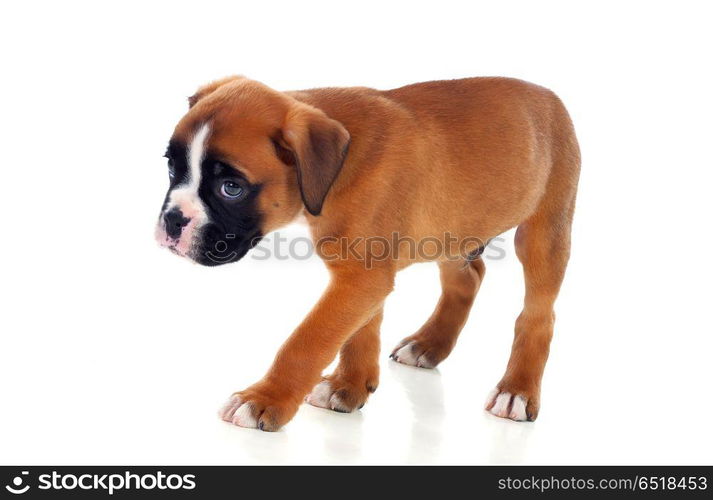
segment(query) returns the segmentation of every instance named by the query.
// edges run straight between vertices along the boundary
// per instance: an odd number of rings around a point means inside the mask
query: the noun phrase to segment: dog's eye
[[[173,159],[169,158],[168,161],[168,168],[169,178],[172,179],[175,177],[175,165]]]
[[[237,199],[242,197],[245,193],[245,189],[237,183],[230,181],[225,181],[221,187],[221,194],[225,197],[229,199]]]

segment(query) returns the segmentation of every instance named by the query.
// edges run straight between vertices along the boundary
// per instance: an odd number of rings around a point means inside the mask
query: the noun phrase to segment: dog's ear
[[[310,214],[319,216],[325,198],[341,169],[345,160],[351,136],[341,123],[330,118],[321,110],[299,103],[288,112],[286,121],[279,135],[275,140],[278,155],[285,163],[294,165],[297,172],[299,188],[304,205]]]
[[[200,87],[193,95],[188,98],[189,108],[191,108],[200,100],[213,92],[223,85],[230,82],[241,79],[244,79],[245,77],[239,75],[235,75],[216,80]]]

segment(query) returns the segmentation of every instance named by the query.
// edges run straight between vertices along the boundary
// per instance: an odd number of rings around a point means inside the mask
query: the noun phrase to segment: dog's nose
[[[168,236],[174,239],[178,239],[180,236],[183,228],[189,223],[190,219],[184,217],[180,209],[174,208],[165,213],[163,217],[165,225],[166,232]]]

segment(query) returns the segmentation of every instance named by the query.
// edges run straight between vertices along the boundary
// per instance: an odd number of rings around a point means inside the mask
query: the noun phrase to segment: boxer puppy
[[[417,332],[403,340],[390,355],[397,362],[425,368],[435,367],[452,351],[484,276],[483,244],[497,235],[517,225],[515,248],[524,269],[526,291],[523,310],[516,322],[512,353],[504,375],[488,399],[486,410],[495,415],[519,421],[536,419],[540,405],[540,385],[554,325],[553,305],[558,294],[570,252],[570,234],[581,159],[572,123],[561,101],[550,90],[522,81],[504,78],[479,78],[421,83],[386,91],[363,88],[327,88],[282,93],[243,77],[231,77],[207,84],[189,99],[189,110],[176,127],[167,151],[170,185],[158,220],[157,240],[176,253],[209,267],[239,260],[266,234],[304,214],[309,225],[317,253],[324,259],[332,279],[320,300],[283,345],[266,375],[257,383],[232,395],[221,412],[222,419],[240,426],[276,431],[293,417],[302,401],[345,413],[361,408],[379,383],[379,331],[384,301],[392,289],[396,272],[415,262],[436,261],[441,271],[442,295],[432,315]],[[339,364],[333,374],[322,378],[322,372],[339,353]],[[426,240],[437,250],[422,251]]]

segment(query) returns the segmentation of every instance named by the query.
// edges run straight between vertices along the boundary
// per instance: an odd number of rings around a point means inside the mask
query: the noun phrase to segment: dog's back
[[[579,167],[579,152],[571,121],[562,103],[554,93],[540,86],[512,78],[481,77],[455,80],[425,82],[385,91],[360,87],[315,89],[290,93],[296,98],[323,110],[330,116],[344,124],[353,139],[340,184],[348,182],[354,187],[354,178],[367,177],[372,181],[361,181],[367,191],[369,182],[391,185],[392,189],[378,191],[386,198],[382,203],[399,203],[404,207],[403,212],[415,215],[418,220],[410,224],[410,229],[422,234],[447,231],[465,235],[474,235],[487,239],[517,225],[533,213],[552,183],[576,189]],[[423,218],[424,211],[434,215]]]

